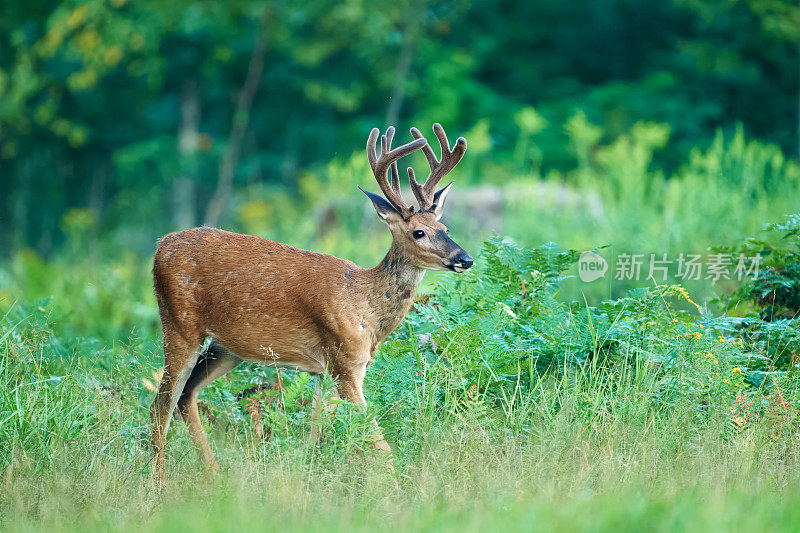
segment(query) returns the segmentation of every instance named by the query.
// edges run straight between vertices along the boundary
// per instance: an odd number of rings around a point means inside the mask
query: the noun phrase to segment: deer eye
[[[416,230],[412,232],[412,236],[416,239],[419,239],[425,236],[425,235],[424,231],[420,230]]]

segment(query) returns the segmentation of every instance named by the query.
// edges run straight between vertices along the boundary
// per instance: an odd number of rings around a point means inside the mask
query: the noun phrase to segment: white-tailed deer
[[[197,399],[201,389],[245,360],[298,369],[318,374],[328,371],[336,381],[339,395],[365,407],[362,385],[366,369],[384,339],[400,324],[412,305],[414,294],[425,270],[452,270],[460,273],[472,266],[474,260],[447,235],[447,229],[439,220],[451,184],[434,193],[437,183],[458,164],[466,149],[466,139],[459,138],[452,150],[442,127],[436,123],[433,128],[441,146],[441,162],[418,130],[410,129],[415,141],[391,150],[394,129],[390,127],[381,138],[380,156],[375,152],[379,129],[372,130],[367,143],[367,155],[373,174],[386,198],[364,191],[392,233],[392,245],[378,267],[364,270],[348,260],[296,248],[270,240],[204,227],[168,234],[159,241],[154,259],[154,284],[164,335],[164,374],[151,409],[156,477],[165,477],[165,443],[171,415],[177,406],[206,468],[218,468],[199,418]],[[420,186],[409,167],[409,180],[420,209],[407,206],[400,193],[397,159],[422,148],[431,168],[429,178]],[[390,450],[380,433],[374,447]],[[209,336],[212,340],[205,350],[198,349]]]

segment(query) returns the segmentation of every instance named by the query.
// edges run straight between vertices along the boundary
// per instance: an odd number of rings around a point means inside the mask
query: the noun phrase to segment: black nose
[[[466,269],[470,268],[473,264],[474,260],[470,255],[465,252],[461,252],[455,259],[455,263],[462,268]]]

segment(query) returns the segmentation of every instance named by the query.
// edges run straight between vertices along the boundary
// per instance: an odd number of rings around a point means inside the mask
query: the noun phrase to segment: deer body
[[[333,375],[342,364],[335,356],[342,351],[371,357],[385,338],[403,319],[412,305],[414,294],[424,272],[391,253],[374,269],[364,269],[351,262],[328,255],[299,249],[266,239],[209,228],[197,228],[167,235],[159,242],[154,263],[154,276],[162,317],[185,336],[201,344],[205,337],[211,337],[241,358],[319,373],[327,368]],[[205,250],[217,250],[209,255]]]
[[[165,477],[165,442],[172,412],[178,408],[206,467],[217,467],[199,417],[197,398],[203,387],[245,360],[304,370],[316,374],[328,371],[337,382],[339,395],[365,407],[362,385],[366,369],[384,339],[400,324],[412,305],[415,292],[426,269],[463,271],[471,266],[473,260],[447,236],[445,226],[438,222],[448,186],[434,195],[429,190],[456,164],[466,145],[462,138],[451,153],[442,129],[433,128],[442,143],[442,163],[438,161],[417,130],[411,130],[417,140],[389,152],[393,128],[383,137],[381,158],[374,153],[377,130],[369,137],[368,152],[375,177],[389,200],[367,192],[380,217],[387,222],[394,238],[385,259],[375,268],[364,269],[345,259],[299,249],[267,239],[204,227],[169,234],[160,240],[154,258],[154,284],[164,335],[165,371],[151,410],[157,478]],[[422,147],[431,164],[432,172],[424,187],[416,183],[409,168],[410,181],[422,208],[417,212],[402,203],[397,178],[396,159]],[[378,433],[375,447],[389,451],[389,446]],[[205,351],[198,349],[208,337],[213,340]],[[390,169],[395,182],[389,184],[385,175]]]

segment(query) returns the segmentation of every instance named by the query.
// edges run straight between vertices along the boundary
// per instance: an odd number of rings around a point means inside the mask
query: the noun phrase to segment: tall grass
[[[790,298],[778,316],[734,318],[702,301],[710,294],[658,283],[626,292],[626,286],[590,291],[577,303],[566,300],[577,252],[535,242],[555,240],[579,250],[611,243],[619,252],[700,252],[710,245],[729,245],[795,209],[800,199],[800,170],[774,147],[746,140],[742,132],[694,152],[685,165],[668,175],[653,163],[656,152],[669,143],[666,127],[643,123],[611,143],[579,113],[564,127],[574,150],[575,169],[541,176],[547,160],[528,165],[528,154],[537,154],[535,131],[519,138],[515,162],[499,166],[480,156],[462,169],[467,184],[502,183],[502,230],[514,239],[489,239],[478,229],[457,240],[481,255],[467,275],[429,276],[430,302],[419,305],[382,348],[364,383],[370,407],[366,412],[347,402],[323,419],[325,437],[319,447],[310,441],[310,414],[314,383],[306,373],[284,375],[281,390],[274,370],[245,364],[206,388],[202,396],[204,422],[223,469],[214,479],[203,474],[184,424],[171,424],[167,485],[159,490],[152,481],[148,410],[161,363],[159,324],[151,288],[149,260],[131,252],[109,254],[86,237],[96,229],[89,213],[74,212],[63,221],[71,244],[49,262],[24,249],[0,268],[0,498],[0,528],[15,531],[300,529],[309,530],[398,528],[444,530],[537,529],[574,531],[796,529],[800,521],[798,346],[800,335]],[[239,229],[375,264],[388,245],[387,234],[352,191],[369,173],[361,153],[308,172],[295,197],[282,190],[246,189],[237,194]],[[795,251],[779,256],[756,289],[792,288]],[[394,450],[396,474],[368,447],[376,417]],[[479,156],[492,146],[486,128],[476,128],[469,141]],[[475,227],[457,208],[452,219],[454,229]]]
[[[791,529],[799,524],[798,390],[795,372],[776,372],[762,346],[733,330],[729,319],[680,310],[691,296],[678,287],[660,286],[594,307],[561,303],[553,295],[575,255],[549,246],[525,251],[497,239],[487,243],[472,275],[444,277],[428,305],[421,305],[391,339],[367,374],[366,390],[371,406],[367,413],[347,403],[323,420],[325,435],[319,447],[310,441],[310,402],[315,384],[306,374],[285,375],[282,390],[254,387],[275,379],[272,370],[243,366],[211,385],[203,394],[205,422],[223,470],[216,478],[203,474],[184,424],[171,425],[167,485],[160,489],[152,482],[148,409],[159,356],[148,344],[114,344],[101,349],[90,343],[66,343],[49,324],[46,309],[19,304],[4,317],[0,339],[0,528],[17,531],[106,529],[143,531],[260,529],[369,530],[390,526],[410,530],[548,529],[569,531]],[[384,457],[369,449],[371,418],[378,418],[395,452],[396,473],[389,472]],[[268,429],[268,438],[257,438],[255,410]],[[782,344],[796,340],[789,320]]]

